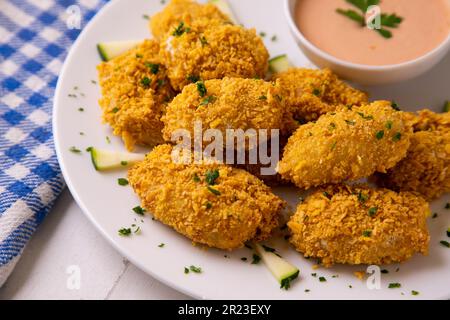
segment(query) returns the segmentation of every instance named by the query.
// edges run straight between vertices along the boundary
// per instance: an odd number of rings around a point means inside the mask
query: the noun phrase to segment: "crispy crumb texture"
[[[371,189],[365,186],[334,185],[322,188],[316,191],[307,198],[305,202],[299,205],[295,214],[287,224],[292,234],[290,240],[293,246],[307,257],[319,258],[324,266],[330,266],[337,263],[344,264],[372,264],[379,265],[406,261],[416,253],[421,253],[425,255],[428,253],[429,236],[426,222],[426,218],[430,212],[428,204],[423,198],[413,193],[407,192],[396,193],[387,189]]]
[[[136,144],[152,146],[163,142],[161,131],[163,127],[161,116],[165,113],[166,103],[173,98],[173,91],[166,76],[167,72],[158,57],[159,45],[155,40],[145,40],[141,45],[107,62],[103,62],[97,67],[102,94],[99,103],[103,111],[103,120],[112,126],[114,134],[122,137],[128,150],[132,150]]]
[[[154,215],[156,219],[170,226],[195,242],[222,249],[230,249],[242,247],[246,241],[253,240],[258,241],[267,239],[277,225],[280,212],[285,202],[273,194],[270,189],[258,179],[245,171],[220,164],[208,163],[191,165],[174,163],[171,156],[173,147],[169,145],[160,145],[147,155],[146,159],[132,168],[128,175],[130,184],[141,199],[143,207]],[[218,175],[213,184],[208,184],[207,173],[217,170]]]
[[[333,113],[329,113],[319,118],[316,122],[303,125],[290,137],[284,151],[283,157],[279,164],[278,171],[282,177],[295,183],[298,187],[307,189],[312,187],[330,183],[338,183],[348,180],[355,180],[372,175],[375,171],[384,172],[397,164],[405,155],[410,145],[411,127],[405,123],[403,112],[395,111],[387,101],[378,101],[368,105],[349,109],[345,107]]]

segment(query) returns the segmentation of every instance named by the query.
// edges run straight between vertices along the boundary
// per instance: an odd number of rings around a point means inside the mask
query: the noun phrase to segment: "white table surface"
[[[87,219],[71,196],[70,192],[65,189],[56,204],[30,241],[11,276],[0,290],[0,299],[169,299],[188,299],[190,298],[170,288],[149,276],[134,266],[120,255],[101,235]],[[71,266],[79,266],[80,274],[80,289],[68,289],[67,283],[70,276],[67,272]]]

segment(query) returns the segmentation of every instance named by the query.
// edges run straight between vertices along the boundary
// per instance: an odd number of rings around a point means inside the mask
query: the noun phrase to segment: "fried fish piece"
[[[209,21],[209,25],[220,24],[231,24],[229,17],[224,14],[212,4],[200,4],[194,1],[188,0],[172,0],[162,11],[152,16],[149,23],[150,28],[153,35],[156,39],[160,39],[168,33],[175,31],[176,27],[186,20],[190,21],[203,19]]]
[[[169,145],[160,145],[147,155],[145,160],[131,168],[128,175],[130,184],[141,200],[143,208],[154,215],[156,219],[170,226],[183,235],[198,243],[221,249],[232,249],[242,247],[246,241],[253,240],[260,241],[268,238],[273,230],[277,226],[280,212],[285,202],[273,194],[270,189],[258,179],[245,171],[221,164],[206,161],[200,164],[185,164],[173,161],[172,151],[176,149]]]
[[[162,133],[163,124],[160,119],[165,112],[166,103],[171,100],[174,94],[167,77],[167,70],[161,63],[158,55],[159,51],[159,44],[153,40],[145,40],[141,45],[107,62],[103,62],[97,67],[102,95],[99,103],[103,111],[103,120],[112,126],[114,134],[122,137],[128,150],[132,150],[136,144],[152,146],[163,142]]]
[[[372,264],[379,265],[406,261],[416,253],[427,254],[430,237],[427,229],[426,218],[430,213],[429,205],[423,198],[414,193],[406,192],[397,193],[387,189],[371,189],[366,186],[333,185],[317,190],[298,206],[297,210],[288,223],[289,228],[292,234],[290,241],[293,246],[306,257],[318,258],[324,266],[330,266],[336,263],[345,264]]]
[[[353,88],[338,78],[330,69],[326,68],[321,70],[301,68],[291,68],[283,73],[274,74],[272,80],[278,80],[282,91],[282,95],[285,100],[286,107],[290,109],[295,119],[302,123],[317,120],[321,115],[335,111],[338,107],[347,106],[360,106],[368,103],[368,96],[366,93]]]
[[[338,183],[348,180],[355,180],[370,176],[375,172],[384,172],[388,169],[393,167],[404,157],[410,145],[411,127],[405,123],[403,113],[393,109],[389,101],[378,101],[368,105],[349,109],[343,108],[333,113],[329,113],[319,118],[316,122],[303,125],[290,137],[284,151],[283,157],[278,166],[278,171],[282,177],[295,183],[298,187],[307,189],[312,187],[330,183]]]
[[[262,41],[254,29],[247,30],[240,26],[224,25],[211,26],[211,22],[206,20],[191,21],[187,20],[182,24],[180,24],[175,32],[167,34],[162,40],[160,54],[169,71],[168,75],[172,85],[176,90],[181,91],[184,86],[199,80],[220,79],[225,77],[254,78],[264,78],[267,71],[269,54]]]
[[[429,110],[423,110],[412,117],[413,126],[415,131],[411,138],[411,145],[408,150],[406,157],[402,160],[385,174],[377,174],[373,179],[380,185],[398,191],[416,191],[423,195],[426,199],[431,200],[437,198],[445,192],[450,192],[450,173],[448,169],[450,168],[450,114],[436,114]]]

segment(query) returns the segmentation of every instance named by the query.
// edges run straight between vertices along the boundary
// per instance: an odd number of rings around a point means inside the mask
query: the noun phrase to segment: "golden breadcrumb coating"
[[[272,193],[269,187],[265,186],[260,180],[245,171],[227,166],[213,163],[193,164],[178,164],[173,162],[171,154],[174,149],[169,145],[160,145],[147,155],[145,160],[130,169],[128,177],[130,184],[141,199],[143,208],[153,214],[156,219],[170,226],[195,242],[222,249],[230,249],[242,247],[246,241],[252,240],[259,241],[268,238],[273,230],[278,224],[279,214],[284,205],[283,201]],[[218,177],[212,180],[207,178],[207,173],[218,170]]]
[[[415,191],[420,193],[427,199],[431,201],[446,192],[450,192],[450,174],[449,170],[450,166],[450,114],[436,114],[429,110],[422,110],[414,120],[414,128],[416,131],[411,138],[411,145],[405,158],[385,174],[378,174],[374,177],[376,182],[381,185],[395,190],[408,191]]]
[[[161,56],[169,71],[168,75],[174,88],[181,91],[183,87],[193,82],[194,78],[205,80],[214,79],[220,79],[224,77],[255,78],[264,78],[268,68],[268,59],[269,55],[261,39],[254,29],[247,30],[240,26],[227,25],[211,26],[210,20],[197,20],[191,23],[187,19],[179,33],[168,33],[161,42]],[[204,23],[207,27],[205,30]]]
[[[366,93],[355,89],[351,87],[339,79],[331,70],[326,68],[321,70],[298,68],[292,68],[284,72],[273,75],[273,80],[278,80],[282,89],[282,95],[285,99],[286,107],[291,110],[296,120],[302,123],[315,120],[325,113],[334,111],[340,106],[360,106],[368,103],[368,97]]]
[[[164,9],[151,17],[149,24],[153,36],[157,39],[161,39],[166,34],[173,31],[180,23],[187,20],[192,21],[192,20],[205,19],[210,20],[211,25],[218,21],[220,24],[231,23],[229,17],[224,14],[212,4],[199,4],[194,1],[188,0],[172,0]]]
[[[378,101],[368,105],[350,109],[344,108],[334,113],[329,113],[319,118],[316,123],[309,123],[301,126],[289,139],[284,151],[283,157],[279,164],[278,171],[283,178],[293,181],[298,187],[307,189],[311,187],[331,183],[338,183],[348,180],[355,180],[372,175],[375,171],[384,172],[397,164],[405,155],[410,144],[411,128],[403,122],[403,113],[392,109],[391,102],[383,101]]]
[[[287,224],[292,234],[290,241],[296,249],[307,257],[319,258],[324,266],[330,266],[336,263],[345,264],[372,264],[379,265],[406,261],[416,253],[421,253],[425,255],[428,253],[429,235],[426,223],[426,217],[431,213],[428,204],[423,198],[413,193],[407,192],[396,193],[387,189],[371,189],[365,186],[357,186],[335,185],[319,189],[307,198],[305,202],[299,205],[296,212]]]
[[[167,71],[158,58],[159,46],[155,40],[145,40],[141,45],[107,62],[103,62],[97,67],[102,94],[99,103],[103,111],[103,120],[111,125],[115,135],[121,136],[128,150],[132,150],[136,144],[152,146],[163,142],[161,130],[163,125],[160,119],[165,111],[165,105],[173,96],[173,91],[167,78]]]
[[[171,141],[171,135],[179,129],[187,129],[191,134],[194,138],[194,121],[201,121],[203,133],[208,129],[217,129],[221,131],[225,142],[227,129],[241,129],[245,131],[249,129],[282,129],[284,117],[282,103],[278,93],[278,87],[271,83],[255,79],[227,78],[219,80],[210,80],[189,85],[184,88],[181,94],[177,95],[168,106],[166,115],[161,119],[164,123],[163,135],[166,141]],[[203,85],[207,90],[203,93],[200,89]]]

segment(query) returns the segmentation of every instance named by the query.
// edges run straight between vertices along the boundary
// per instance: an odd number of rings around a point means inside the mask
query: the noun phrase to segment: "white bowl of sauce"
[[[361,84],[370,85],[380,85],[404,81],[419,76],[433,67],[447,54],[450,48],[450,0],[381,0],[379,6],[381,13],[394,14],[403,19],[394,27],[380,26],[390,33],[391,37],[381,35],[377,30],[372,30],[345,15],[337,13],[337,9],[352,10],[363,16],[363,11],[343,0],[285,0],[285,11],[290,29],[298,45],[309,59],[319,67],[329,67],[342,77]]]

